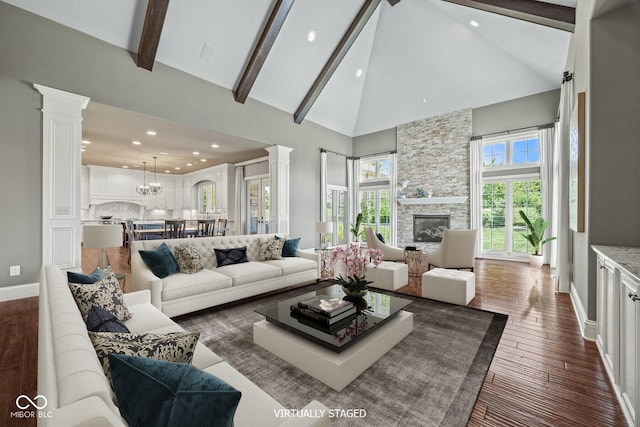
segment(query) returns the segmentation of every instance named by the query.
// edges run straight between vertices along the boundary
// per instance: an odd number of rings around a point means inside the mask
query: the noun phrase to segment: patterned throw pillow
[[[111,332],[130,333],[129,329],[112,313],[100,307],[94,306],[92,308],[88,313],[86,322],[88,331],[97,332]]]
[[[246,253],[247,248],[245,245],[244,247],[227,249],[214,249],[216,257],[218,267],[235,264],[244,263],[248,262],[247,254]]]
[[[69,283],[69,287],[85,322],[90,311],[94,306],[100,307],[114,314],[118,320],[123,321],[130,319],[132,315],[128,310],[124,303],[123,295],[118,280],[113,272],[107,270],[104,278],[93,284],[77,284]]]
[[[107,355],[111,353],[145,357],[174,362],[185,363],[191,363],[196,345],[199,337],[198,333],[177,332],[164,334],[155,334],[151,333],[135,334],[100,332],[89,332],[89,336],[107,377],[111,382],[111,374]]]
[[[175,257],[180,271],[181,273],[192,274],[197,272],[203,269],[202,260],[202,256],[194,245],[179,245],[174,248]]]
[[[284,241],[275,239],[259,239],[259,260],[277,260],[282,259],[282,252]]]

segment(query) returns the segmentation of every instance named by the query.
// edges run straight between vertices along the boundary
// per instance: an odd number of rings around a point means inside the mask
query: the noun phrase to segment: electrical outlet
[[[20,265],[15,265],[17,266],[10,266],[10,276],[17,276],[21,274],[20,271]]]

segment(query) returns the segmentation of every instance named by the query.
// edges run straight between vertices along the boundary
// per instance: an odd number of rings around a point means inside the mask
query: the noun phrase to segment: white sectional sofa
[[[38,395],[47,398],[47,407],[42,410],[47,416],[38,419],[38,426],[126,426],[114,401],[112,390],[92,345],[84,322],[68,286],[66,273],[55,266],[44,266],[41,271],[39,305],[38,368]],[[330,426],[327,408],[316,400],[308,404],[301,413],[326,414],[323,418],[290,418],[286,420],[276,418],[276,410],[285,409],[282,405],[199,342],[195,350],[192,364],[222,379],[240,391],[242,395],[234,417],[235,427],[274,426]],[[180,332],[184,330],[150,303],[149,290],[125,294],[125,303],[133,316],[124,323],[132,333],[152,332],[157,333]]]
[[[164,313],[172,317],[298,284],[315,280],[320,277],[319,260],[317,254],[298,250],[298,256],[269,261],[259,261],[259,239],[274,239],[274,234],[222,236],[174,239],[134,241],[131,246],[131,264],[132,284],[133,290],[149,290],[151,294],[151,302]],[[172,250],[179,245],[194,245],[201,255],[204,269],[194,274],[176,273],[162,279],[155,276],[142,260],[138,250],[154,250],[164,242]],[[229,249],[247,246],[247,257],[249,262],[218,267],[214,249]]]

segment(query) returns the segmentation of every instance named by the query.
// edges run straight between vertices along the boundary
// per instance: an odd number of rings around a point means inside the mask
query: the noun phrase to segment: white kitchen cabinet
[[[640,356],[640,340],[637,335],[640,331],[640,248],[633,248],[595,245],[593,248],[597,255],[598,268],[596,301],[597,329],[596,342],[625,416],[630,425],[637,426],[637,412],[640,407]]]
[[[619,371],[620,375],[619,382],[620,392],[623,403],[633,421],[633,425],[637,425],[636,415],[638,408],[638,386],[640,385],[638,379],[638,344],[640,341],[637,337],[637,334],[640,330],[639,324],[640,318],[640,297],[638,293],[638,289],[640,285],[634,278],[624,273],[621,273],[619,282],[621,291],[620,296],[620,367]]]

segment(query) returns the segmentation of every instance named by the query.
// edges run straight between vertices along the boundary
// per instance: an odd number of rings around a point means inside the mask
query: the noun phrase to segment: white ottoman
[[[374,281],[368,286],[372,287],[394,291],[408,284],[408,267],[405,263],[400,263],[383,261],[376,269],[371,263],[367,268],[366,276],[367,280]]]
[[[435,268],[422,274],[422,296],[431,299],[459,305],[466,305],[475,297],[475,276],[473,272],[439,268]]]

